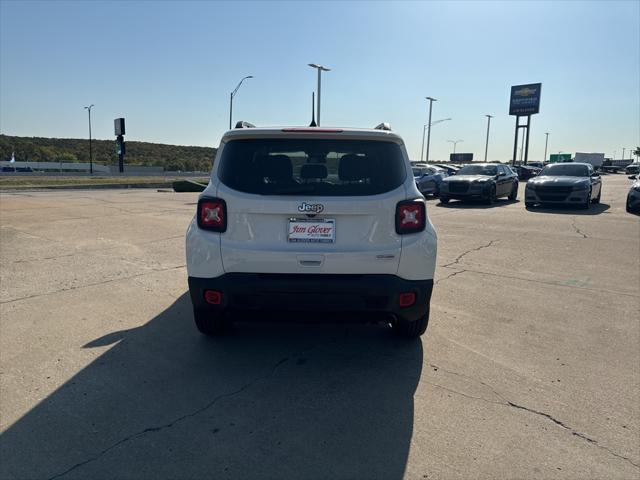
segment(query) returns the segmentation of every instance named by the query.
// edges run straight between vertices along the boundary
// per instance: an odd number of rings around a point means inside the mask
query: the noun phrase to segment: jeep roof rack
[[[379,124],[374,128],[378,130],[391,131],[391,127],[389,123],[385,122]]]
[[[252,124],[248,122],[242,121],[238,121],[235,126],[236,129],[241,128],[255,128],[255,125]]]

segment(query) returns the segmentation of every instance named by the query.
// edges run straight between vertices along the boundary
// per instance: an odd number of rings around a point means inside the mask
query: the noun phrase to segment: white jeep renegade
[[[235,128],[224,135],[216,156],[209,184],[199,198],[196,214],[186,233],[186,252],[189,286],[196,326],[204,334],[221,334],[238,315],[255,321],[268,312],[280,315],[293,312],[333,319],[379,321],[389,322],[399,334],[409,337],[419,337],[427,328],[436,258],[437,237],[426,211],[425,200],[417,189],[403,141],[383,123],[374,129],[344,129],[315,127],[293,128],[257,128],[240,121]]]

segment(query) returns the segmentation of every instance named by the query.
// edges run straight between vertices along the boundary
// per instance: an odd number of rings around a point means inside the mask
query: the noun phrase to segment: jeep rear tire
[[[194,309],[194,318],[197,328],[202,334],[210,336],[219,336],[227,333],[231,325],[229,318],[220,313],[216,314],[205,310],[198,309]]]
[[[409,339],[419,338],[423,334],[424,334],[427,328],[429,319],[429,311],[425,315],[413,321],[411,321],[399,318],[393,323],[394,332],[399,336]]]

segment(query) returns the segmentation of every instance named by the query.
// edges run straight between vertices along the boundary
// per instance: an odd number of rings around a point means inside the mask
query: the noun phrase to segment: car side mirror
[[[635,175],[632,175],[628,176],[628,180],[629,179],[635,180],[636,178],[636,176]]]
[[[507,175],[503,172],[499,172],[497,176],[500,177],[506,176]]]

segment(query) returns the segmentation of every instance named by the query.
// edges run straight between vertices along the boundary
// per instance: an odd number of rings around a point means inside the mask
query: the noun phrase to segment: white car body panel
[[[397,202],[422,197],[416,186],[406,151],[400,137],[388,131],[345,129],[340,133],[285,133],[280,129],[233,129],[225,134],[212,169],[211,181],[200,197],[215,197],[224,199],[227,205],[227,230],[223,233],[200,230],[194,218],[186,232],[187,268],[189,277],[214,278],[226,273],[351,274],[391,274],[407,280],[428,280],[434,277],[437,248],[437,235],[427,215],[425,231],[399,236],[395,230],[395,214]],[[400,187],[380,195],[362,196],[342,196],[257,195],[236,191],[222,184],[218,178],[219,160],[227,140],[238,137],[247,138],[274,137],[325,138],[392,141],[400,144],[405,161],[406,179]],[[336,243],[291,243],[287,241],[288,218],[307,218],[297,210],[302,201],[323,204],[324,210],[314,218],[330,218],[336,221]]]

